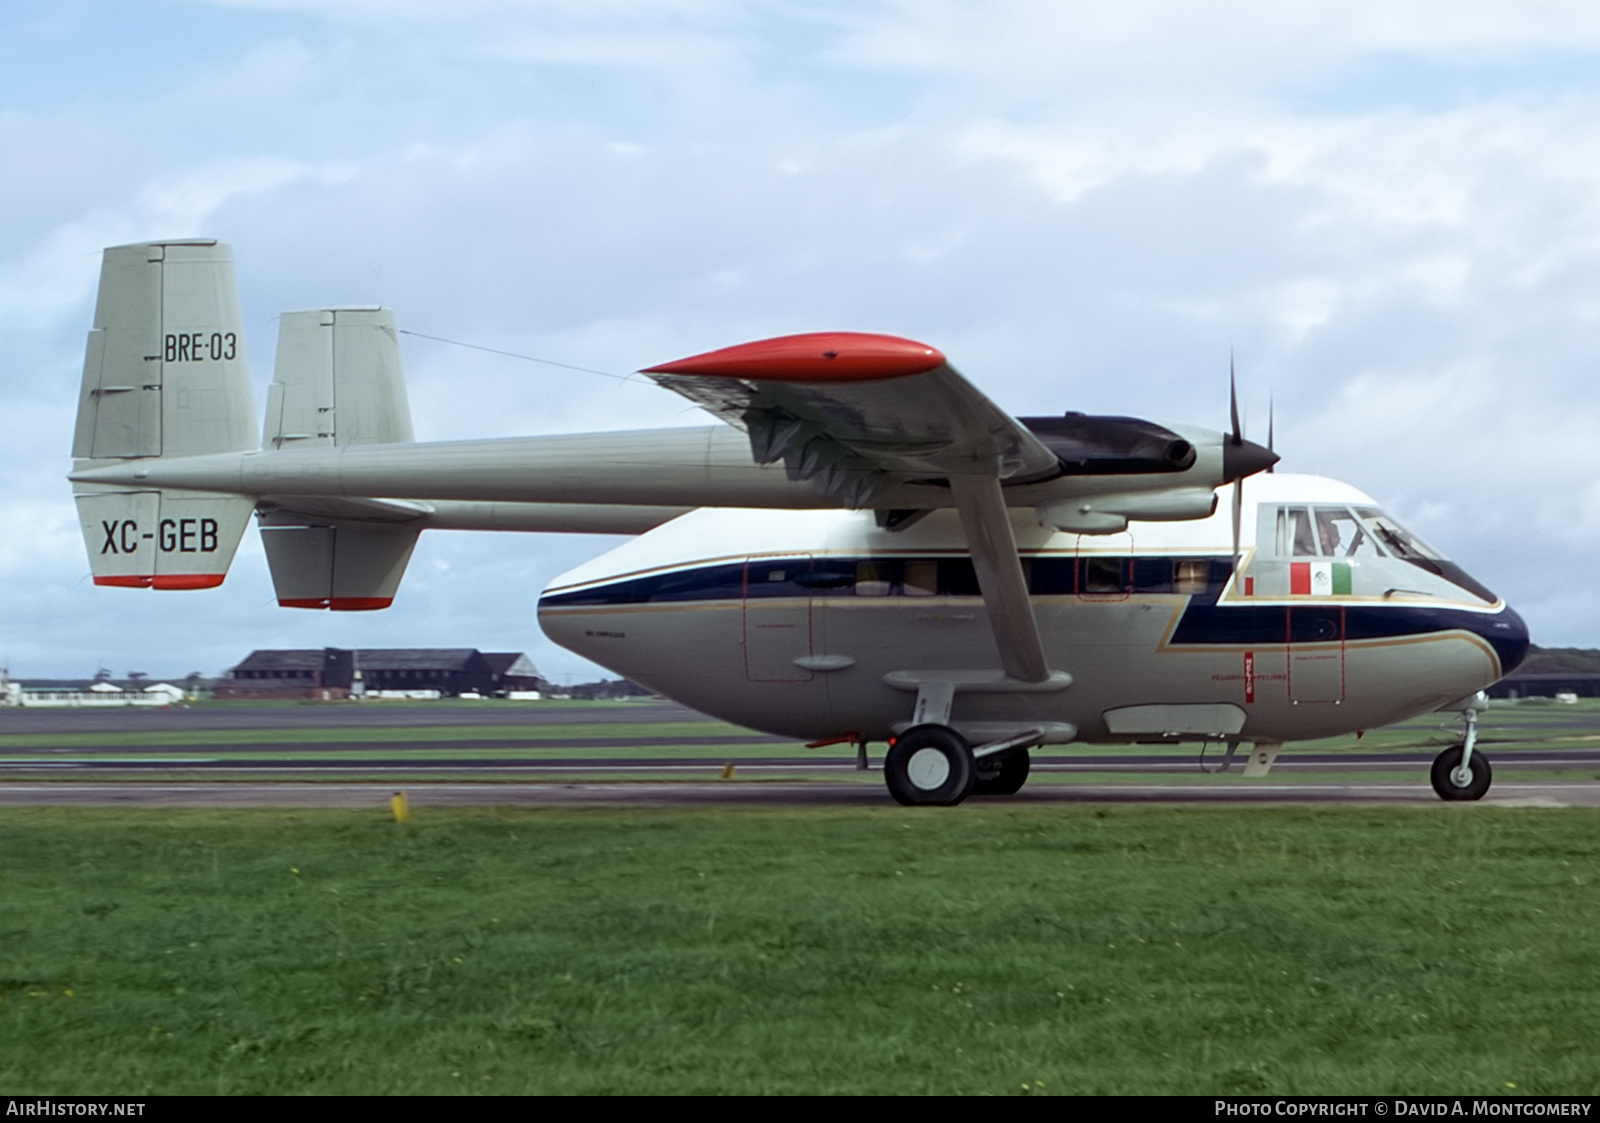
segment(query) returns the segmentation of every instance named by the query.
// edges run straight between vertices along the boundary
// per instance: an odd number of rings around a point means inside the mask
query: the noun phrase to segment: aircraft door
[[[743,609],[746,677],[751,682],[808,682],[814,677],[811,671],[796,664],[795,660],[812,654],[812,590],[796,580],[811,571],[810,555],[790,555],[782,557],[751,557],[746,560]]]
[[[1291,703],[1342,702],[1344,695],[1345,624],[1343,607],[1335,605],[1294,606],[1287,609],[1288,693]]]

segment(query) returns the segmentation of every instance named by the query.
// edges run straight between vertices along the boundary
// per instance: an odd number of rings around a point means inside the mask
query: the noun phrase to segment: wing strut
[[[951,475],[950,486],[971,555],[1004,670],[1011,678],[1030,683],[1043,683],[1050,674],[998,477],[965,477]]]

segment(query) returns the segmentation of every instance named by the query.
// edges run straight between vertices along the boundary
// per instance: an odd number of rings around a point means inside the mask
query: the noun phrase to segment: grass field
[[[1591,810],[1445,805],[1415,809],[965,806],[955,813],[886,805],[873,810],[425,810],[405,826],[375,812],[208,812],[9,808],[0,815],[0,1093],[710,1093],[1600,1093],[1599,815]]]

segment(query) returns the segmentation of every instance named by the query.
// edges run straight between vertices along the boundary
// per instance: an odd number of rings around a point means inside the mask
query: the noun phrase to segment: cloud
[[[204,64],[134,97],[111,81],[75,105],[0,109],[0,135],[27,174],[0,189],[0,322],[13,361],[0,370],[0,524],[26,529],[0,549],[0,575],[33,591],[0,599],[0,626],[43,662],[157,647],[184,667],[142,666],[156,674],[218,669],[256,645],[411,641],[531,649],[542,664],[583,668],[537,640],[530,606],[540,583],[605,545],[601,539],[426,535],[395,609],[363,620],[277,612],[254,544],[219,593],[196,600],[78,588],[85,568],[61,477],[99,248],[148,237],[209,233],[234,243],[257,388],[270,378],[277,313],[292,308],[381,301],[412,331],[616,373],[748,338],[827,327],[898,332],[935,343],[1002,404],[1020,414],[1080,409],[1225,425],[1227,354],[1236,353],[1252,435],[1263,435],[1269,391],[1286,468],[1316,469],[1362,486],[1564,639],[1600,632],[1600,612],[1560,593],[1583,578],[1600,538],[1589,486],[1600,474],[1587,421],[1600,405],[1600,214],[1592,187],[1600,161],[1600,87],[1571,77],[1557,91],[1517,83],[1527,60],[1600,49],[1600,18],[1578,5],[1377,5],[746,4],[268,3],[184,6],[184,13],[233,28]],[[406,336],[403,346],[420,436],[481,436],[701,423],[665,391]],[[1429,104],[1411,94],[1445,68],[1493,72],[1509,89]],[[1375,59],[1401,76],[1381,97],[1362,84]]]

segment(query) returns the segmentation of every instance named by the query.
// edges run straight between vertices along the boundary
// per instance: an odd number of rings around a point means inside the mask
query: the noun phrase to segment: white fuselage
[[[1351,487],[1329,480],[1285,474],[1253,478],[1245,487],[1240,568],[1234,567],[1229,503],[1207,520],[1133,524],[1126,534],[1077,536],[1040,526],[1030,508],[1012,510],[1013,527],[1050,666],[1060,673],[1056,687],[964,690],[955,697],[949,723],[977,738],[1025,723],[1052,730],[1049,740],[1144,741],[1209,737],[1260,742],[1313,738],[1384,725],[1467,697],[1505,675],[1522,657],[1528,638],[1521,618],[1450,565],[1406,560],[1404,547],[1379,547],[1376,503]],[[929,672],[992,673],[1001,664],[955,514],[939,509],[897,530],[882,529],[874,512],[705,509],[686,514],[556,579],[540,598],[540,622],[551,639],[623,676],[704,712],[753,728],[808,739],[885,740],[909,724],[916,694],[904,681]],[[1293,541],[1275,527],[1336,518],[1349,527],[1364,519],[1374,541]]]

